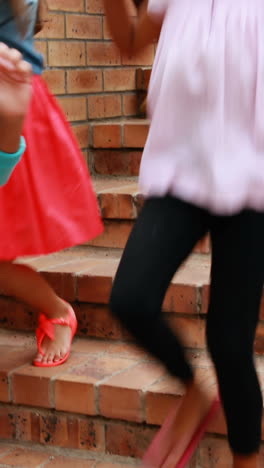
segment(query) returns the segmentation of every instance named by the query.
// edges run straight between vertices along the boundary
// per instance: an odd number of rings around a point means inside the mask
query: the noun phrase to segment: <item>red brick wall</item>
[[[37,36],[37,47],[44,55],[46,63],[46,70],[44,75],[50,87],[57,96],[69,119],[72,124],[81,146],[86,154],[90,143],[91,133],[89,129],[91,122],[101,119],[117,119],[134,116],[138,110],[136,87],[136,69],[151,66],[154,54],[154,45],[150,47],[142,54],[135,58],[121,56],[120,52],[111,41],[103,11],[103,0],[48,0],[50,10],[49,21],[46,25],[44,31]]]

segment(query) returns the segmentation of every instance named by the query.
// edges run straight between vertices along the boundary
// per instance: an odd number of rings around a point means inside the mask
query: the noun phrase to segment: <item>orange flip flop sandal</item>
[[[77,330],[77,320],[74,312],[71,306],[68,304],[68,318],[60,318],[48,319],[46,315],[42,313],[39,318],[39,324],[36,333],[37,342],[38,350],[40,354],[44,355],[42,348],[42,344],[43,340],[46,336],[52,340],[54,340],[55,334],[55,325],[69,326],[71,330],[71,343]],[[57,361],[50,363],[45,363],[35,360],[33,361],[33,365],[39,367],[55,367],[61,365],[66,362],[70,354],[70,349],[64,357]]]

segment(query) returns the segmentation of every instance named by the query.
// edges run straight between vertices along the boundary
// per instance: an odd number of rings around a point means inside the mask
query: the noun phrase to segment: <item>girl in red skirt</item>
[[[27,304],[40,312],[39,325],[37,331],[38,353],[34,361],[37,366],[56,366],[66,361],[69,355],[71,343],[77,327],[76,317],[71,306],[58,297],[39,274],[27,266],[17,264],[13,261],[20,256],[47,254],[85,242],[101,233],[102,225],[96,199],[85,163],[69,125],[55,99],[50,93],[40,75],[43,67],[42,58],[33,48],[33,38],[39,5],[37,0],[0,0],[0,83],[0,222],[2,231],[0,247],[0,290],[2,294],[13,297]],[[12,171],[6,164],[11,160],[16,165]],[[33,78],[30,71],[32,66]],[[19,138],[22,131],[23,137]]]

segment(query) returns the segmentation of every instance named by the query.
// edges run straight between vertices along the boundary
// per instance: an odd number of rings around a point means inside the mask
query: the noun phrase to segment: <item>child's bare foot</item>
[[[190,442],[192,437],[200,424],[208,412],[214,398],[201,389],[196,381],[188,386],[183,400],[179,408],[175,408],[170,415],[170,420],[167,420],[167,427],[163,429],[163,433],[155,450],[148,461],[148,463],[143,465],[144,467],[161,468],[175,468],[177,465]]]
[[[54,325],[55,329],[55,336],[54,341],[47,337],[44,338],[41,347],[43,354],[38,353],[34,361],[44,364],[50,364],[55,363],[63,359],[65,355],[69,352],[71,344],[72,338],[72,332],[70,327],[65,325]],[[67,320],[69,316],[69,308],[70,306],[60,299],[58,297],[59,305],[57,312],[49,315],[49,317],[46,313],[48,319],[62,318]]]
[[[234,458],[234,463],[233,467],[236,468],[256,468],[259,466],[258,461],[259,461],[258,458],[259,458],[257,454],[252,454],[254,455],[247,456],[243,456],[235,455]]]
[[[29,305],[31,309],[38,311],[40,314],[40,322],[37,331],[37,336],[38,344],[42,353],[38,353],[34,362],[45,366],[49,363],[51,364],[60,360],[67,355],[70,350],[72,338],[76,334],[77,321],[73,310],[71,306],[57,296],[47,282],[34,269],[24,263],[4,262],[0,263],[0,292],[6,296],[13,297],[20,301]],[[59,323],[54,324],[53,320]],[[48,337],[55,338],[52,340]]]
[[[167,439],[166,446],[167,455],[161,468],[175,468],[189,444],[193,435],[208,412],[216,395],[209,395],[203,390],[200,387],[197,383],[194,383],[187,388],[186,394],[177,414],[169,436]]]

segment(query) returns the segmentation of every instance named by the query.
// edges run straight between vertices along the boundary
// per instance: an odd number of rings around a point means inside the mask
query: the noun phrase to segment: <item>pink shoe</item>
[[[205,417],[202,421],[193,435],[191,439],[189,444],[183,454],[180,460],[174,468],[184,468],[189,461],[192,457],[209,424],[213,418],[216,414],[220,406],[220,399],[215,399],[212,404],[208,412]],[[174,410],[170,413],[159,431],[146,452],[143,459],[143,467],[152,467],[157,466],[154,461],[157,461],[159,457],[159,449],[162,442],[166,437],[166,433],[170,434],[169,433],[172,425],[173,425],[178,409]],[[161,460],[158,466],[161,466],[166,460]]]

